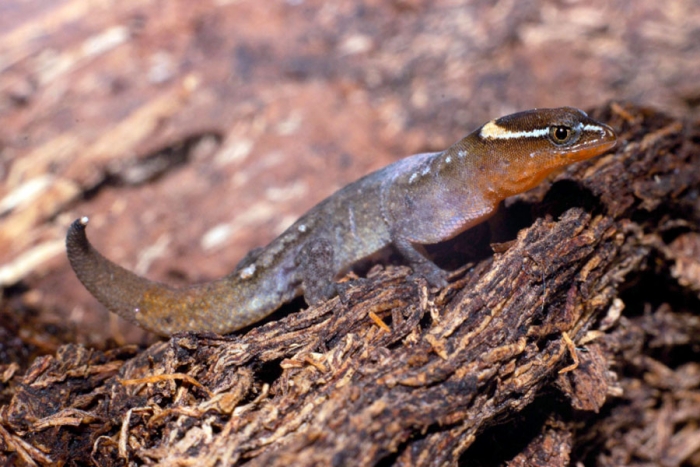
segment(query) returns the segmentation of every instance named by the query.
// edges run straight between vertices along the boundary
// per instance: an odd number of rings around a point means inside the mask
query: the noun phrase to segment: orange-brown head
[[[553,171],[577,161],[588,159],[599,155],[615,146],[617,138],[612,128],[591,118],[584,112],[578,109],[566,107],[551,109],[535,109],[513,114],[490,121],[472,134],[469,143],[478,147],[477,153],[482,155],[481,165],[490,176],[492,187],[498,191],[499,198],[522,192],[534,187]]]

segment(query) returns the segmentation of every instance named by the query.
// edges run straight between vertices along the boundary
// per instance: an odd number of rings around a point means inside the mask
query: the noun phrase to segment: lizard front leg
[[[407,260],[414,271],[414,274],[425,278],[432,287],[444,287],[448,284],[447,279],[448,273],[444,270],[440,268],[433,262],[424,256],[416,247],[416,246],[407,239],[399,234],[392,232],[392,242],[401,255]]]

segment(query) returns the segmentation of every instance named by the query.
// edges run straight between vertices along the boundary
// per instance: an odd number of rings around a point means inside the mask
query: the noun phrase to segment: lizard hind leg
[[[304,297],[309,305],[313,305],[337,295],[338,291],[337,283],[334,281],[335,271],[334,252],[332,244],[328,239],[322,238],[317,238],[309,240],[301,250],[297,259],[297,264],[299,268],[302,279],[302,286]]]

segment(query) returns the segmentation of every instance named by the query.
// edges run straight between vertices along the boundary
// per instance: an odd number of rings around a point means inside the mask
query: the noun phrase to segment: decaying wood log
[[[10,377],[12,400],[0,409],[0,444],[11,462],[40,465],[62,462],[124,465],[128,462],[167,465],[375,465],[435,465],[454,464],[567,465],[578,460],[588,465],[700,465],[700,300],[700,124],[676,121],[647,109],[614,103],[593,113],[616,128],[622,141],[613,154],[572,167],[542,187],[510,201],[490,237],[505,240],[474,256],[481,259],[457,271],[448,289],[434,292],[402,266],[374,267],[365,280],[340,297],[301,312],[294,303],[265,324],[232,336],[182,335],[140,351],[131,347],[102,352],[66,345],[55,356],[39,357],[25,374]],[[452,257],[460,245],[451,245],[443,255]]]

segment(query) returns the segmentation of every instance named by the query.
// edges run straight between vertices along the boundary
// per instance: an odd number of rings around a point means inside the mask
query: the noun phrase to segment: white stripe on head
[[[480,137],[487,139],[504,139],[527,138],[533,138],[545,136],[550,132],[548,127],[525,131],[511,131],[496,124],[495,121],[490,121],[483,126],[480,132]]]
[[[586,131],[595,131],[600,133],[604,135],[605,134],[605,130],[602,126],[591,124],[587,124],[583,126],[583,130]]]

